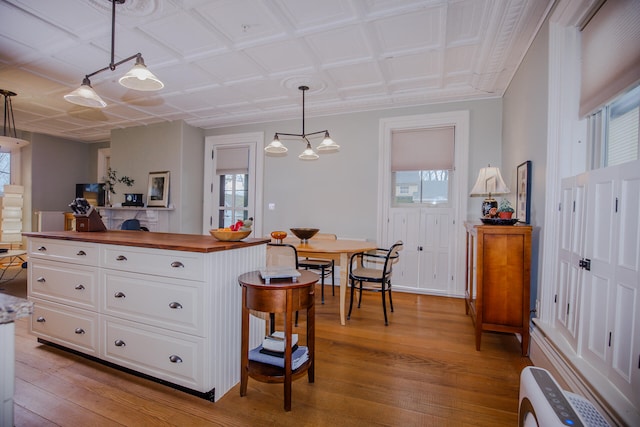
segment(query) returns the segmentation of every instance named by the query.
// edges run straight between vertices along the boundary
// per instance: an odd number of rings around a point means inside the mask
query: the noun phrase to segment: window
[[[239,220],[246,220],[249,216],[249,158],[250,150],[248,146],[234,147],[218,147],[216,159],[216,174],[219,178],[218,205],[218,228],[223,228],[228,227],[234,224]]]
[[[627,162],[637,160],[640,156],[639,132],[640,116],[640,85],[636,87],[605,106],[589,117],[589,137],[594,153],[594,161],[591,167],[596,168],[617,165]]]
[[[248,203],[249,199],[248,178],[248,174],[228,174],[219,176],[220,189],[219,193],[220,197],[220,205],[218,219],[218,227],[223,228],[228,227],[234,224],[239,220],[244,220],[248,219]]]
[[[7,185],[11,183],[11,152],[0,152],[0,191],[3,191],[4,185]]]
[[[406,131],[396,131],[392,133],[391,150],[391,164],[393,185],[392,196],[392,205],[396,206],[409,205],[440,205],[449,203],[450,187],[450,174],[453,169],[454,137],[454,127],[438,127]]]

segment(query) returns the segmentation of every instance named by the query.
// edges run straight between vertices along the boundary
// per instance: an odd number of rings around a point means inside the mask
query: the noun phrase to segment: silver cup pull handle
[[[126,343],[122,340],[119,339],[114,341],[114,345],[118,347],[125,347],[126,345]]]
[[[171,302],[169,305],[170,308],[173,309],[181,309],[184,307],[178,302]]]
[[[179,356],[175,355],[171,355],[169,358],[170,362],[175,363],[181,363],[183,362],[181,358]]]

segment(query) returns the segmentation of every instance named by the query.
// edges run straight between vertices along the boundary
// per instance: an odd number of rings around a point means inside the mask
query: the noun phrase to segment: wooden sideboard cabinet
[[[522,338],[522,355],[527,356],[529,347],[530,292],[531,226],[519,225],[512,226],[486,225],[479,223],[466,222],[466,266],[465,307],[466,313],[471,315],[475,325],[476,350],[480,350],[482,332],[489,331],[519,333]]]

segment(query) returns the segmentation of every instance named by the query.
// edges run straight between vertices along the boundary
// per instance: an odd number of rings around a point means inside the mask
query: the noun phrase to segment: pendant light
[[[17,132],[15,126],[14,114],[12,106],[11,97],[17,95],[16,93],[5,89],[0,89],[0,95],[4,97],[4,111],[3,132],[0,138],[0,151],[8,151],[28,145],[29,141],[23,139],[17,138]]]
[[[306,142],[306,149],[298,157],[302,160],[316,160],[320,157],[312,148],[309,138],[312,138],[324,134],[323,140],[316,149],[318,151],[322,153],[336,151],[341,147],[333,141],[330,136],[328,130],[324,130],[311,133],[305,133],[305,92],[310,88],[307,86],[299,86],[298,89],[302,91],[302,134],[294,134],[277,132],[274,136],[273,140],[265,149],[266,153],[277,154],[287,153],[288,149],[284,146],[280,140],[280,136],[287,136],[299,138],[304,142]]]
[[[132,69],[119,79],[119,83],[123,86],[130,89],[144,91],[154,91],[162,89],[164,85],[155,75],[148,70],[145,64],[141,53],[137,53],[119,62],[114,62],[115,28],[116,4],[123,4],[126,0],[106,0],[112,2],[112,24],[111,47],[111,61],[108,66],[86,75],[84,78],[81,86],[70,93],[64,96],[64,99],[71,103],[87,107],[96,108],[104,108],[107,104],[94,90],[91,86],[89,78],[104,71],[109,70],[113,71],[120,65],[133,59],[137,59]]]

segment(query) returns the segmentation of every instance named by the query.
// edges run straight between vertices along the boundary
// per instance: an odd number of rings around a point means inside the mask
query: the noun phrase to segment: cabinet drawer
[[[204,339],[166,331],[132,322],[113,318],[109,316],[103,316],[102,322],[103,334],[103,358],[108,361],[193,389],[203,391],[204,371],[203,367],[204,360],[209,358],[204,353]],[[208,359],[207,363],[216,363]]]
[[[182,279],[204,281],[204,263],[203,254],[194,252],[162,250],[108,245],[103,245],[102,266],[111,269],[149,274],[164,277],[170,277]]]
[[[175,279],[167,279],[153,276],[108,270],[103,270],[101,274],[104,287],[104,293],[102,299],[102,313],[172,330],[202,336],[204,332],[204,284],[199,282]]]
[[[87,354],[97,356],[99,352],[98,325],[98,314],[91,312],[33,298],[34,310],[30,322],[30,333],[42,338]]]
[[[65,241],[50,239],[30,238],[28,241],[28,249],[29,257],[74,263],[78,264],[98,266],[99,254],[98,245],[90,243]]]
[[[98,276],[96,267],[67,264],[38,259],[30,261],[29,277],[28,281],[29,295],[90,310],[97,311],[98,283]]]

